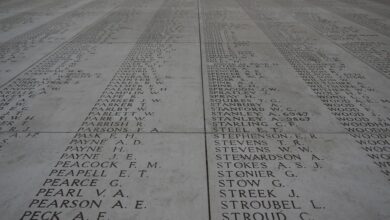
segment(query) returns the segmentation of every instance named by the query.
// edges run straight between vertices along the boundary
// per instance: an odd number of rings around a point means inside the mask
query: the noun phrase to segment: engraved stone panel
[[[384,0],[0,0],[0,220],[335,220],[388,220],[390,216],[390,3]]]

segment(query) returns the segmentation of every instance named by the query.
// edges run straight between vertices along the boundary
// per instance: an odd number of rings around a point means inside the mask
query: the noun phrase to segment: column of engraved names
[[[1,79],[4,83],[21,72],[24,68],[20,69],[20,65],[26,68],[33,63],[23,63],[27,60],[34,58],[28,56],[37,48],[45,44],[45,47],[51,47],[62,43],[74,37],[74,33],[68,36],[70,31],[76,30],[76,33],[79,32],[84,25],[82,25],[85,18],[89,18],[89,21],[93,21],[103,15],[105,13],[90,13],[89,10],[93,11],[107,9],[115,6],[118,2],[112,3],[107,0],[94,0],[81,5],[81,7],[74,9],[76,10],[69,11],[57,17],[33,29],[30,29],[10,39],[8,39],[0,44],[0,60],[1,66],[0,71],[1,75]],[[34,56],[38,56],[35,53]]]
[[[297,19],[310,26],[316,30],[321,35],[326,37],[331,41],[370,66],[388,78],[389,78],[390,70],[389,55],[390,51],[389,38],[383,36],[372,31],[366,30],[356,25],[350,25],[346,24],[341,20],[335,20],[329,16],[324,17],[322,13],[317,13],[297,12],[296,15]]]
[[[68,44],[62,45],[49,56],[35,64],[21,73],[13,72],[12,68],[22,64],[26,57],[25,53],[30,51],[36,47],[40,43],[48,40],[52,37],[59,34],[64,33],[73,25],[75,20],[88,15],[83,10],[100,8],[109,4],[104,0],[97,0],[88,3],[73,11],[69,12],[38,27],[17,36],[5,42],[0,45],[0,61],[4,68],[0,69],[5,80],[13,74],[16,75],[14,79],[2,85],[0,92],[0,116],[1,120],[0,127],[0,131],[18,131],[22,130],[26,131],[30,129],[28,122],[35,118],[33,115],[24,115],[29,108],[28,102],[31,102],[34,98],[52,93],[53,91],[57,91],[64,85],[75,83],[75,79],[97,78],[100,73],[88,73],[74,68],[76,64],[80,62],[82,56],[90,53],[95,49],[87,49],[94,46]]]
[[[20,25],[24,25],[33,24],[35,20],[38,16],[49,15],[54,11],[54,12],[58,13],[58,10],[63,9],[70,7],[76,3],[78,2],[76,1],[72,1],[58,0],[56,1],[47,1],[49,2],[42,1],[40,5],[39,6],[27,11],[22,12],[6,18],[0,20],[0,33],[3,33],[12,30]]]
[[[336,14],[355,23],[363,26],[383,35],[390,37],[390,25],[385,17],[380,16],[382,15],[372,13],[368,11],[362,9],[354,8],[351,10],[345,10],[351,8],[351,5],[348,5],[340,3],[332,4],[333,5],[325,4],[317,4],[313,2],[317,6],[323,8]]]
[[[170,57],[173,44],[164,42],[174,39],[173,35],[180,31],[177,27],[180,23],[175,21],[173,10],[177,2],[167,0],[157,11],[143,33],[125,58],[114,76],[96,102],[76,133],[71,140],[28,206],[20,219],[31,219],[36,216],[52,216],[59,219],[105,219],[120,218],[127,219],[129,215],[134,216],[140,215],[140,211],[154,205],[143,198],[139,198],[137,189],[145,185],[153,170],[161,168],[159,161],[139,160],[135,151],[145,145],[146,140],[142,136],[129,132],[158,132],[158,124],[148,125],[148,121],[157,115],[149,110],[149,106],[158,104],[161,96],[167,89],[160,80],[159,69]],[[163,35],[156,35],[162,31],[169,34]],[[84,38],[78,38],[79,42],[83,42]]]
[[[25,210],[19,219],[110,219],[114,211],[131,210],[137,211],[147,208],[146,202],[143,198],[139,199],[139,195],[135,195],[127,186],[136,184],[149,176],[149,170],[158,168],[158,163],[154,161],[137,161],[136,153],[133,153],[131,148],[135,146],[143,146],[143,139],[133,134],[93,133],[78,133],[73,136],[58,160],[54,165],[33,198],[29,203],[27,210]]]
[[[280,22],[277,18],[273,17],[268,13],[252,6],[256,3],[250,0],[246,0],[241,2],[238,2],[251,18],[255,21],[257,25],[271,40],[273,44],[290,64],[304,81],[346,130],[362,148],[386,177],[390,176],[389,156],[388,158],[389,146],[389,116],[381,114],[372,106],[377,105],[388,106],[389,100],[376,92],[376,88],[371,85],[366,83],[367,77],[364,72],[352,72],[342,58],[336,54],[332,53],[326,53],[324,49],[319,45],[312,44],[304,37],[291,32],[292,27],[303,30],[300,32],[305,33],[300,24],[291,22],[287,23]],[[390,62],[387,62],[381,58],[383,66],[388,66]],[[338,33],[335,37],[339,37],[343,38],[342,33]],[[323,25],[329,23],[325,21]]]
[[[271,62],[263,61],[253,49],[251,43],[243,41],[221,42],[222,39],[237,39],[237,36],[229,36],[232,32],[225,30],[224,20],[212,12],[204,13],[204,24],[205,72],[207,81],[209,124],[209,129],[213,134],[208,135],[210,161],[216,161],[209,165],[210,175],[211,196],[216,202],[212,204],[213,219],[295,219],[306,217],[314,209],[324,209],[317,202],[309,198],[301,198],[300,193],[293,186],[289,186],[290,179],[299,179],[298,173],[302,170],[320,170],[322,157],[313,153],[310,146],[306,144],[307,140],[315,141],[318,137],[313,134],[289,134],[282,132],[287,128],[293,128],[300,122],[311,121],[308,112],[298,111],[280,101],[278,97],[278,88],[262,84],[261,81],[272,75],[279,65],[277,61]],[[218,14],[224,14],[223,10],[219,10]]]
[[[100,77],[101,73],[81,69],[77,66],[82,60],[85,62],[89,59],[93,59],[100,44],[104,44],[112,34],[117,33],[120,29],[120,25],[131,24],[130,19],[137,14],[132,11],[127,11],[114,11],[100,19],[96,23],[80,32],[70,41],[63,44],[48,56],[36,63],[26,70],[22,72],[14,79],[4,85],[0,92],[1,97],[0,112],[2,120],[0,131],[27,131],[32,129],[29,123],[34,119],[34,115],[26,115],[26,111],[29,110],[28,103],[31,103],[37,97],[48,95],[61,90],[62,87],[71,84],[76,84],[79,80],[92,79],[96,79]],[[56,33],[64,24],[69,25],[75,17],[84,15],[82,11],[88,8],[101,7],[107,4],[107,1],[102,1],[98,0],[85,5],[75,12],[70,13],[60,19],[54,21],[35,30],[33,30],[14,39],[18,43],[7,42],[2,45],[9,48],[4,50],[12,54],[5,54],[13,57],[14,50],[19,54],[24,52],[13,47],[26,46],[35,43],[35,37],[49,36]],[[12,62],[12,60],[6,60],[3,62]],[[138,2],[132,2],[135,6]]]

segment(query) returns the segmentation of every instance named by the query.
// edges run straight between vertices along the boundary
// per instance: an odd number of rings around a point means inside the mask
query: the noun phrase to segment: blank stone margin
[[[33,216],[50,218],[55,216],[59,219],[72,219],[82,215],[84,219],[159,219],[163,220],[176,219],[207,219],[207,189],[204,144],[204,134],[133,134],[59,133],[55,134],[41,133],[15,133],[13,134],[1,134],[0,186],[2,189],[0,193],[2,219],[29,219]]]
[[[276,134],[220,133],[207,135],[209,174],[210,191],[212,219],[276,219],[280,220],[289,219],[389,219],[390,213],[388,208],[390,195],[388,189],[388,181],[377,165],[382,160],[369,158],[379,156],[379,152],[371,151],[357,143],[348,136],[343,134]]]

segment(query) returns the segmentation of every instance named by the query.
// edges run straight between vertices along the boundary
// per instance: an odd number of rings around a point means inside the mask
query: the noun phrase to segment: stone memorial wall
[[[0,219],[9,220],[297,220],[390,220],[390,2],[383,0],[51,0],[1,0],[0,8]]]

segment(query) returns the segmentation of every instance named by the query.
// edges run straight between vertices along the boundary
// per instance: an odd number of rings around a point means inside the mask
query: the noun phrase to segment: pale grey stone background
[[[381,220],[390,219],[390,38],[390,3],[382,0],[82,0],[1,0],[0,8],[0,219],[30,219],[191,220],[273,220],[298,219],[315,220],[342,219]],[[96,179],[97,185],[81,186],[71,182]],[[83,162],[105,167],[80,167]],[[100,207],[90,206],[94,202],[101,202]],[[55,179],[63,184],[49,185]]]

